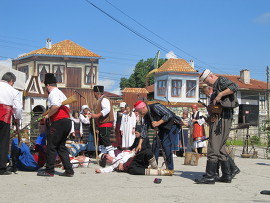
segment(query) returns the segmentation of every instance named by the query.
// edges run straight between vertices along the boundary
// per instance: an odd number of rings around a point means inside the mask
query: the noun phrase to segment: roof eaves
[[[38,56],[53,57],[64,57],[75,58],[79,58],[94,59],[105,59],[101,57],[93,57],[81,56],[77,56],[61,55],[53,55],[37,54],[30,54],[32,55],[23,56],[25,57],[20,57],[13,59],[13,61],[17,61],[22,59],[29,58],[33,56]]]

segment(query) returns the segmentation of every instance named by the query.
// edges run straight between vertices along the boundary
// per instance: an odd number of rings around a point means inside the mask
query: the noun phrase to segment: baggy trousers
[[[70,173],[74,173],[74,172],[72,168],[72,164],[70,163],[69,154],[67,147],[65,146],[66,144],[67,136],[68,136],[71,129],[71,120],[67,118],[63,119],[52,122],[51,126],[49,126],[47,138],[46,159],[46,172],[50,173],[54,173],[54,166],[57,153],[58,153],[63,165],[66,172]]]
[[[6,166],[8,159],[8,154],[10,138],[10,124],[8,124],[2,121],[0,121],[0,171],[4,171],[6,170]]]
[[[232,122],[232,114],[229,110],[228,112],[222,112],[221,116],[219,120],[210,124],[210,132],[208,144],[207,159],[211,161],[217,162],[218,161],[225,161],[227,160],[228,154],[225,149],[227,139],[228,139]]]

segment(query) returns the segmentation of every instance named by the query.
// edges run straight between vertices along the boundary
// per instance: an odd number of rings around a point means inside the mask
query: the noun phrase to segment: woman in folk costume
[[[204,130],[204,126],[205,120],[203,114],[199,111],[198,110],[198,106],[195,104],[191,106],[193,114],[192,115],[192,122],[193,128],[192,137],[193,135],[194,148],[196,148],[198,153],[201,154],[202,154],[202,148],[206,147],[206,145],[205,141],[201,142],[205,135]]]
[[[78,111],[74,111],[72,115],[71,121],[72,120],[71,137],[70,137],[72,141],[77,142],[79,142],[81,138],[83,135],[83,134],[82,124],[79,118],[79,113]]]
[[[125,111],[122,117],[120,128],[120,131],[122,135],[122,148],[124,149],[130,147],[133,143],[135,139],[135,131],[136,121],[136,117],[135,113],[131,111],[129,106],[127,104],[125,107]]]
[[[116,112],[114,120],[115,134],[116,141],[117,145],[117,147],[122,147],[122,137],[120,131],[120,127],[123,114],[125,110],[125,106],[126,104],[125,102],[121,102],[120,105],[120,110]]]
[[[82,124],[83,132],[83,143],[87,144],[87,151],[89,157],[90,155],[90,151],[95,151],[94,140],[93,135],[93,131],[91,118],[90,109],[88,105],[83,105],[81,108],[81,112],[79,118]]]

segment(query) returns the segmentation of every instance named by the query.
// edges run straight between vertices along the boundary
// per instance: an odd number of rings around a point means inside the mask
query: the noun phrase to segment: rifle
[[[158,129],[159,128],[155,127],[154,128],[156,135],[157,136],[155,136],[160,146],[162,153],[162,154],[166,168],[167,170],[168,168],[168,162],[165,154],[164,149],[162,145],[161,141],[158,135]],[[145,101],[146,107],[147,107],[149,116],[151,123],[154,121],[150,111],[150,109],[147,103]]]

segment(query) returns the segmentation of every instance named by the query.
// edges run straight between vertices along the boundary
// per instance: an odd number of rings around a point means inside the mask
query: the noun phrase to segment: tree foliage
[[[136,65],[134,71],[130,76],[129,78],[121,78],[120,85],[121,90],[123,90],[125,88],[142,88],[146,87],[146,77],[147,73],[151,71],[154,59],[155,58],[150,58],[144,61],[142,58]],[[152,74],[148,79],[148,85],[154,84],[154,77]],[[159,67],[164,64],[164,62],[167,60],[163,59],[159,59],[158,66]]]

